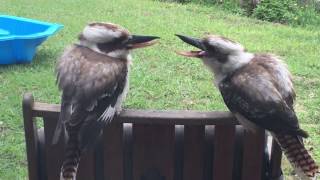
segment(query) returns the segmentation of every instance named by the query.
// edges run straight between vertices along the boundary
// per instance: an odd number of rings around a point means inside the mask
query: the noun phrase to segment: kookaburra
[[[246,128],[253,130],[257,128],[262,128],[269,131],[279,144],[298,175],[304,179],[309,179],[316,176],[319,171],[318,167],[303,145],[302,138],[307,138],[308,134],[299,127],[298,120],[294,110],[293,104],[295,100],[295,94],[291,76],[285,64],[276,56],[269,54],[254,54],[246,51],[244,47],[240,44],[224,37],[215,35],[209,35],[201,39],[194,38],[180,35],[176,35],[183,41],[198,48],[198,51],[182,51],[177,53],[184,56],[200,58],[207,67],[213,72],[215,83],[221,94],[226,105],[242,125]]]
[[[60,134],[64,134],[66,141],[65,159],[62,165],[60,179],[63,180],[75,180],[77,169],[80,159],[81,154],[88,149],[93,147],[95,143],[101,134],[104,127],[112,120],[116,113],[121,112],[121,104],[127,94],[128,88],[129,71],[131,62],[131,57],[130,53],[134,49],[153,45],[158,37],[152,36],[147,36],[131,35],[129,31],[118,25],[110,23],[103,23],[97,22],[86,25],[79,37],[79,41],[65,50],[58,62],[56,69],[58,86],[62,90],[61,111],[53,140],[54,145],[59,140]]]

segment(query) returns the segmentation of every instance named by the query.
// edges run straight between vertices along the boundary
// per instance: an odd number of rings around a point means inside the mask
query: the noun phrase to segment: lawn
[[[175,32],[199,37],[208,32],[226,36],[242,43],[251,52],[271,52],[282,56],[288,64],[289,68],[293,74],[297,95],[296,111],[303,127],[310,132],[311,136],[307,141],[308,148],[314,147],[312,152],[319,163],[320,160],[320,134],[320,34],[318,30],[306,29],[263,22],[226,13],[217,8],[193,4],[184,5],[173,3],[167,3],[149,0],[96,0],[92,1],[78,0],[57,0],[53,1],[33,0],[1,0],[0,13],[27,17],[64,24],[65,28],[41,46],[32,64],[20,65],[0,66],[0,112],[0,179],[24,179],[27,175],[25,149],[21,105],[22,95],[26,92],[32,92],[37,100],[50,103],[59,103],[59,92],[55,84],[54,68],[57,59],[65,47],[76,40],[77,36],[86,23],[94,21],[108,21],[123,25],[132,32],[138,34],[159,35],[162,39],[157,45],[134,53],[134,60],[130,80],[130,91],[125,104],[125,108],[148,109],[184,109],[207,110],[226,110],[218,91],[212,86],[212,76],[207,70],[203,70],[202,62],[177,56],[173,50],[191,48],[174,37]]]

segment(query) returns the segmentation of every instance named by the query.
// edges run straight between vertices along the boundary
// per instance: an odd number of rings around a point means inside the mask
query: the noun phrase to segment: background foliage
[[[159,0],[162,1],[167,1],[172,2],[174,1],[182,3],[196,3],[205,4],[209,6],[219,6],[228,11],[237,14],[256,18],[262,20],[279,23],[288,24],[295,26],[301,26],[315,28],[320,24],[320,0]]]

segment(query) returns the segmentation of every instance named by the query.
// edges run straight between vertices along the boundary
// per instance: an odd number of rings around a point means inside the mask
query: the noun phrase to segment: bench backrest
[[[281,152],[277,144],[273,141],[271,149],[267,144],[267,137],[264,131],[250,132],[243,129],[229,112],[167,111],[132,110],[126,110],[109,125],[105,129],[102,137],[95,150],[86,154],[81,160],[78,173],[77,180],[214,180],[254,180],[277,179],[281,174],[280,166],[281,162]],[[51,144],[53,135],[60,109],[59,105],[48,104],[35,102],[31,94],[26,94],[23,101],[23,111],[27,151],[29,180],[58,180],[63,156],[64,146],[63,141],[54,146]],[[37,128],[37,122],[35,117],[41,117],[43,121],[43,128]]]

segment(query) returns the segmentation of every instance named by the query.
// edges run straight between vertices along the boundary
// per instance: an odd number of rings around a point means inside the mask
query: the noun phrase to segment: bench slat
[[[141,180],[142,175],[153,176],[159,173],[160,175],[165,177],[165,180],[173,180],[174,174],[174,149],[175,145],[174,143],[175,127],[172,125],[142,125],[134,124],[133,127],[133,180]]]
[[[265,135],[264,131],[260,130],[257,130],[257,132],[253,132],[246,130],[245,129],[244,136],[243,153],[242,174],[242,180],[260,180],[262,176],[262,167],[263,163],[262,162],[265,144]]]
[[[234,147],[235,139],[235,126],[226,126],[220,125],[215,127],[214,142],[214,158],[213,171],[214,179],[232,180],[233,164]]]
[[[215,125],[206,125],[205,128],[205,134],[204,159],[204,180],[212,180],[213,176],[213,169],[214,151],[214,139],[215,129]]]
[[[104,133],[102,139],[103,139],[104,155],[104,179],[107,180],[123,180],[123,142],[122,144],[123,138],[123,128],[122,124],[118,124],[112,123],[105,128]]]
[[[24,96],[22,104],[23,110],[24,127],[25,133],[26,148],[28,164],[28,175],[29,179],[35,179],[35,180],[39,179],[38,175],[39,177],[40,171],[39,173],[40,166],[38,162],[38,156],[39,152],[38,143],[38,136],[36,124],[35,119],[33,115],[34,100],[32,94],[27,92]]]
[[[272,146],[271,158],[270,163],[271,161],[271,166],[270,175],[272,179],[276,179],[282,175],[281,166],[282,152],[280,147],[276,141],[277,140],[273,139]]]
[[[64,155],[64,144],[62,141],[62,136],[60,140],[57,145],[52,145],[52,138],[55,130],[56,124],[57,123],[56,119],[49,115],[48,115],[43,118],[44,120],[45,143],[45,154],[46,160],[45,158],[46,170],[48,180],[55,180],[59,179],[60,173],[60,171]]]
[[[203,179],[204,175],[203,176],[204,170],[203,171],[204,166],[204,144],[205,130],[205,126],[185,126],[184,129],[184,180],[188,180]]]
[[[95,179],[95,162],[94,153],[92,149],[91,150],[84,154],[81,158],[79,165],[77,176],[77,180],[86,180]]]
[[[136,110],[124,109],[120,114],[120,115],[116,117],[114,121],[118,123],[123,123],[146,124],[155,124],[188,125],[238,125],[239,123],[230,112],[216,111],[210,112],[187,110]],[[58,117],[60,110],[60,105],[35,102],[33,109],[33,116],[38,117],[42,117],[45,115],[55,116]]]

